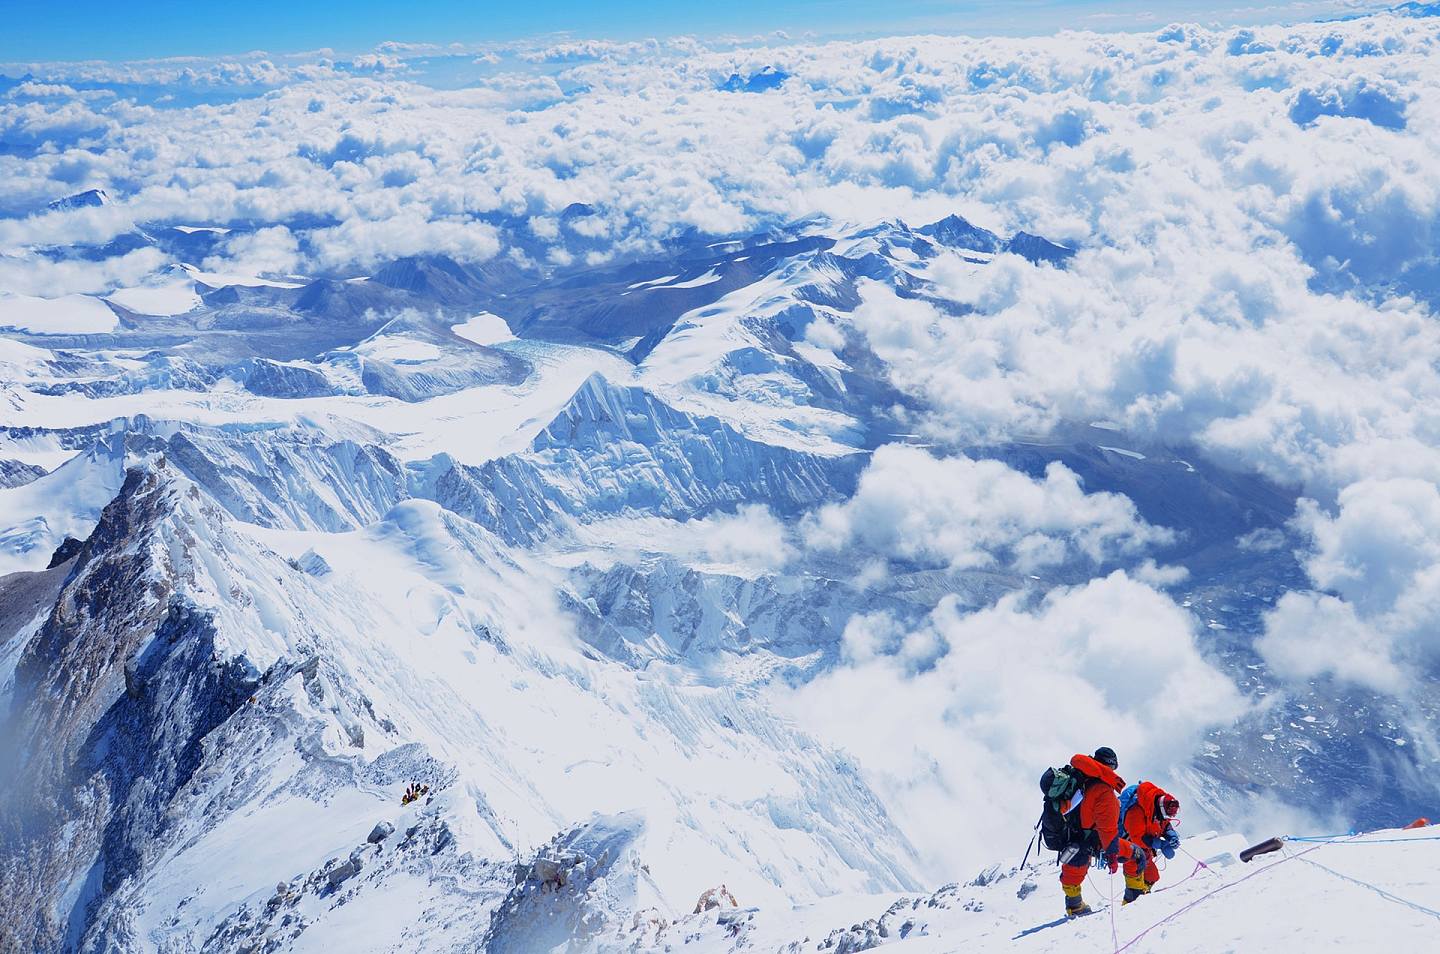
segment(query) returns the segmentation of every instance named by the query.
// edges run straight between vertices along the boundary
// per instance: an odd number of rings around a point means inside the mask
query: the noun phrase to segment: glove
[[[1178,834],[1172,828],[1166,835],[1160,845],[1160,850],[1167,859],[1173,859],[1179,846],[1179,838]]]
[[[1116,852],[1109,852],[1104,856],[1104,860],[1110,874],[1112,875],[1116,873],[1120,866]]]

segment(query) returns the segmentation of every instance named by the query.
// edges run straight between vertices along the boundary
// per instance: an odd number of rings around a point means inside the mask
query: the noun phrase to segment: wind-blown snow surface
[[[1122,775],[1155,779],[1182,797],[1187,826],[1247,833],[1387,827],[1436,810],[1440,552],[1440,328],[1435,319],[1437,22],[1418,9],[1340,22],[1222,32],[1179,24],[1158,34],[980,41],[932,37],[821,44],[598,44],[450,51],[391,48],[352,63],[35,64],[0,90],[0,919],[17,950],[556,949],[815,944],[906,899],[932,928],[903,942],[918,950],[1105,937],[1109,918],[1023,935],[1060,909],[1048,870],[930,892],[1024,850],[1043,768],[1104,743],[1120,751]],[[1389,901],[1307,866],[1309,857],[1219,896],[1219,928],[1185,915],[1132,949],[1216,950],[1273,927],[1250,910],[1355,906],[1336,939],[1390,922]],[[1325,865],[1433,908],[1433,882],[1391,882],[1380,844],[1317,851]],[[1223,865],[1116,916],[1131,927],[1249,869]],[[724,885],[744,910],[688,916],[702,892]]]
[[[1282,855],[1267,855],[1245,866],[1236,859],[1245,842],[1208,833],[1186,840],[1187,852],[1169,864],[1157,891],[1128,906],[1118,903],[1124,881],[1101,872],[1090,876],[1083,891],[1097,913],[1074,923],[1064,919],[1053,865],[991,866],[966,882],[947,885],[932,894],[882,899],[833,898],[778,917],[766,910],[721,910],[674,925],[690,935],[684,950],[726,952],[741,950],[856,951],[877,948],[897,954],[964,951],[1067,952],[1078,949],[1190,954],[1237,950],[1369,950],[1378,942],[1397,950],[1423,950],[1431,946],[1440,914],[1440,890],[1433,873],[1437,842],[1434,828],[1411,832],[1382,832],[1329,845],[1290,843]]]

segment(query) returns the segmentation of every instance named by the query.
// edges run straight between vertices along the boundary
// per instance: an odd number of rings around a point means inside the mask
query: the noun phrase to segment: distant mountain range
[[[934,281],[934,263],[978,274],[1004,255],[1063,270],[1078,250],[1024,231],[1005,238],[954,215],[916,229],[898,220],[849,229],[816,219],[759,235],[679,240],[667,256],[547,269],[505,258],[478,265],[430,254],[391,261],[366,276],[216,275],[189,263],[144,293],[62,302],[0,343],[0,712],[0,916],[18,950],[291,950],[368,931],[415,950],[534,951],[616,937],[640,949],[678,941],[658,926],[721,881],[748,905],[932,889],[919,853],[857,764],[796,728],[771,694],[810,683],[842,660],[847,624],[868,612],[914,621],[947,597],[985,607],[1006,594],[1042,593],[1140,562],[1141,555],[1068,558],[1031,573],[1004,562],[965,568],[853,546],[821,551],[802,544],[807,519],[853,496],[876,447],[913,442],[913,404],[854,317],[870,284],[962,314]],[[931,441],[935,453],[997,461],[1038,480],[1058,461],[1091,492],[1124,494],[1147,524],[1174,532],[1142,556],[1185,569],[1164,588],[1193,615],[1205,653],[1253,698],[1272,686],[1252,644],[1278,594],[1305,583],[1290,525],[1297,492],[1205,456],[1081,419],[1030,442]],[[1185,780],[1215,822],[1232,820],[1263,793],[1365,825],[1429,810],[1419,754],[1391,740],[1395,702],[1371,694],[1314,691],[1212,735]],[[197,263],[220,232],[155,223],[129,238]],[[69,308],[113,313],[110,331],[85,330]],[[98,189],[51,203],[66,210],[105,203]],[[785,80],[773,71],[728,83],[746,91]],[[428,793],[402,807],[403,790],[423,781]],[[1352,797],[1379,774],[1396,783]],[[113,247],[52,252],[106,257]]]

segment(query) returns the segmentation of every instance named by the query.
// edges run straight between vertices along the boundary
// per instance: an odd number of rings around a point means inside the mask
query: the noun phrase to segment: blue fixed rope
[[[1288,836],[1283,840],[1290,841],[1362,845],[1396,843],[1404,843],[1436,840],[1440,840],[1440,836],[1428,836],[1412,838],[1397,838],[1375,839],[1363,841],[1346,841],[1350,836]]]
[[[1287,860],[1292,858],[1303,862],[1342,880],[1370,890],[1390,901],[1407,907],[1427,915],[1440,919],[1440,912],[1396,895],[1374,884],[1337,871],[1311,859],[1298,856],[1287,856]],[[1316,849],[1307,849],[1303,854],[1307,854]]]
[[[1358,834],[1363,834],[1353,830],[1345,833],[1328,835],[1299,836],[1291,835],[1281,836],[1282,840],[1289,841],[1312,842],[1322,842],[1334,840],[1352,838]]]

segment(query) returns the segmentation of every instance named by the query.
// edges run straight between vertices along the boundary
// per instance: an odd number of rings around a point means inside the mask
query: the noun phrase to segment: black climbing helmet
[[[1109,747],[1103,746],[1094,751],[1093,757],[1096,761],[1112,769],[1118,768],[1118,758],[1114,750]]]

